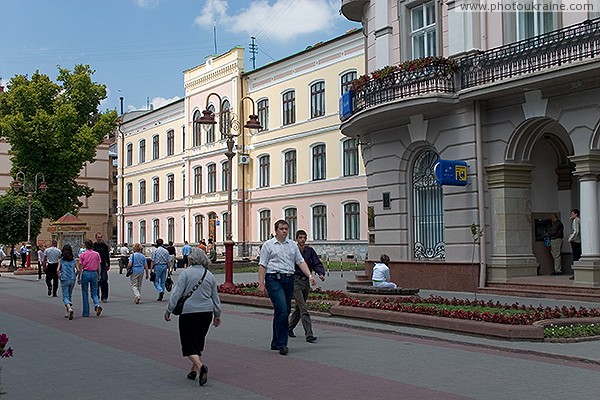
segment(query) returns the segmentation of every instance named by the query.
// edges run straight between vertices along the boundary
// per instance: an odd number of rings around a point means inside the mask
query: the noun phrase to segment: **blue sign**
[[[347,119],[351,116],[353,112],[352,107],[352,91],[348,91],[343,93],[339,100],[339,117],[342,122]]]
[[[439,159],[435,166],[434,171],[437,179],[437,183],[441,186],[445,185],[458,186],[466,186],[468,183],[467,177],[468,165],[465,161],[451,160],[445,160]]]

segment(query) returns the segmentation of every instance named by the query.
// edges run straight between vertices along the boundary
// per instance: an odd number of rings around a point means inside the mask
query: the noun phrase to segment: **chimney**
[[[124,113],[124,97],[122,96],[118,99],[120,99],[120,112],[122,116]]]

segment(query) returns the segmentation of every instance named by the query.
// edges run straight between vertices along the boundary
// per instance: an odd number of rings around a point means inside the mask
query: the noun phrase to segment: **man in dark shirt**
[[[175,264],[176,260],[176,249],[173,243],[173,241],[169,241],[167,246],[165,246],[170,256],[171,254],[172,258],[172,259],[168,266],[169,270],[167,271],[170,272],[170,270],[174,269]]]
[[[101,258],[100,274],[99,287],[99,296],[102,302],[106,303],[108,300],[109,291],[108,280],[108,271],[110,268],[110,256],[109,249],[106,243],[102,241],[103,236],[101,232],[97,232],[95,236],[96,241],[93,245],[93,250],[99,253]]]
[[[551,225],[547,232],[551,242],[550,248],[552,257],[554,261],[554,270],[551,275],[562,275],[562,262],[561,251],[563,242],[564,234],[564,227],[557,214],[552,212],[550,215]]]
[[[318,339],[313,335],[311,319],[308,310],[306,301],[308,297],[310,289],[310,284],[308,279],[300,269],[296,265],[294,276],[294,288],[293,297],[296,303],[296,307],[289,320],[289,337],[295,337],[293,330],[301,319],[305,334],[306,342],[313,343]],[[298,230],[296,234],[296,240],[299,249],[303,257],[311,272],[317,274],[323,282],[325,279],[325,273],[323,265],[321,261],[312,247],[306,245],[307,233],[303,230]]]

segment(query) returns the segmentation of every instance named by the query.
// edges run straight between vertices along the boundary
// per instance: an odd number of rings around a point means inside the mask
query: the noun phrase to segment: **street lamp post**
[[[233,158],[236,154],[234,150],[234,138],[238,136],[243,132],[239,127],[235,114],[224,110],[224,102],[220,95],[213,92],[208,95],[206,99],[206,109],[202,112],[202,116],[194,122],[207,126],[216,125],[215,114],[209,108],[209,100],[211,96],[217,96],[219,103],[219,129],[221,137],[226,136],[227,151],[224,153],[228,160],[228,169],[227,173],[228,193],[226,231],[225,250],[225,281],[222,287],[229,288],[234,287],[233,280],[233,248],[235,243],[232,239],[232,188]],[[244,100],[250,100],[252,104],[252,113],[243,127],[253,130],[260,130],[261,126],[255,111],[255,103],[250,97],[246,96],[240,100],[240,110],[242,110]],[[231,132],[234,127],[239,132],[235,135]],[[227,128],[224,132],[225,125]]]
[[[26,262],[27,268],[30,268],[31,262],[31,207],[33,196],[38,190],[45,192],[47,188],[44,175],[40,172],[36,174],[33,181],[27,179],[26,174],[22,171],[18,171],[11,186],[16,193],[22,190],[27,194],[28,213],[27,218],[27,245],[29,248],[27,254]],[[38,184],[38,179],[41,182]]]

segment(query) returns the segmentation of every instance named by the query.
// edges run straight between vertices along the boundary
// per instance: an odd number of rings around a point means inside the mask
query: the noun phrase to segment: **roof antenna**
[[[255,69],[256,67],[256,57],[258,45],[256,44],[255,43],[255,36],[251,36],[251,40],[252,40],[251,44],[249,44],[249,51],[251,54],[252,65],[252,69]]]
[[[214,46],[214,54],[216,55],[218,54],[217,45],[217,32],[216,23],[216,19],[213,19],[213,28]]]

